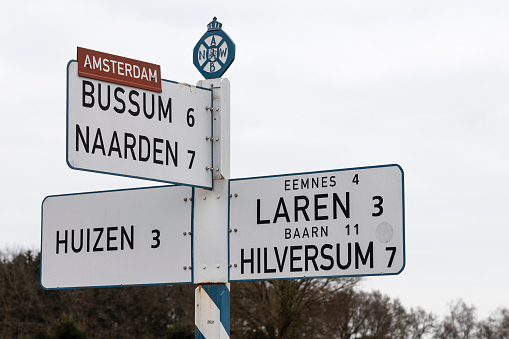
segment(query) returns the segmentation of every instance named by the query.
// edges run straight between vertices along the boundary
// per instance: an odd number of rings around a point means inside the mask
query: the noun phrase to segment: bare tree
[[[475,306],[467,306],[465,302],[461,299],[450,303],[450,312],[439,325],[436,329],[435,334],[435,338],[442,339],[473,339],[478,338],[477,329],[477,325],[476,310]]]
[[[436,325],[436,317],[432,313],[428,313],[420,307],[416,309],[411,309],[409,313],[410,324],[409,339],[423,339],[427,334],[431,334]]]
[[[326,311],[322,320],[324,324],[328,338],[349,339],[357,338],[369,315],[368,296],[366,293],[359,292],[351,288],[331,294],[325,305]]]
[[[322,318],[325,316],[323,306],[332,294],[350,288],[357,283],[358,279],[348,278],[344,279],[310,279],[259,281],[232,284],[231,301],[232,337],[277,339],[318,338],[324,337],[324,331]]]
[[[482,321],[478,324],[479,332],[479,337],[485,339],[509,339],[509,310],[505,308],[501,308],[489,316],[486,320]]]
[[[21,336],[34,330],[39,331],[45,328],[50,320],[43,310],[44,302],[38,286],[38,281],[40,257],[30,251],[26,251],[21,253],[9,252],[3,252],[0,256],[0,337],[14,337]]]
[[[368,294],[363,307],[366,318],[359,331],[359,338],[368,339],[406,339],[410,330],[410,322],[405,309],[397,299],[393,301],[387,296],[382,295],[379,291],[375,291]]]

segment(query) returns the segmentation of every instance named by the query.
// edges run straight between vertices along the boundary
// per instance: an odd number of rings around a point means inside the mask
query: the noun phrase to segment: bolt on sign
[[[403,270],[405,263],[403,179],[403,170],[397,165],[382,166],[273,176],[230,180],[229,251],[230,281],[261,280],[318,277],[330,277],[397,274]]]
[[[212,173],[205,169],[212,167],[212,143],[209,138],[212,134],[212,90],[181,83],[160,79],[160,68],[150,64],[106,54],[89,53],[90,50],[79,49],[79,61],[69,61],[67,71],[67,164],[74,169],[83,170],[207,188],[212,188]]]

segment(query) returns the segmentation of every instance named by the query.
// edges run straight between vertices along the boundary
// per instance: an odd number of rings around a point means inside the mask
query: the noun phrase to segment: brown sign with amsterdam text
[[[77,48],[78,68],[78,74],[81,76],[144,89],[158,92],[162,92],[160,66],[155,64],[132,59],[110,54],[79,47]]]

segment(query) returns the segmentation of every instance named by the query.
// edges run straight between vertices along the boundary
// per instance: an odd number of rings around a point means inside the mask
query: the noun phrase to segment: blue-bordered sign
[[[219,78],[224,74],[234,60],[235,56],[235,45],[228,35],[222,30],[222,25],[215,16],[212,21],[207,25],[208,29],[206,33],[201,38],[196,45],[193,52],[193,62],[195,66],[206,79]]]
[[[162,79],[162,93],[156,92],[79,76],[77,61],[69,61],[67,71],[67,164],[74,169],[124,176],[212,189],[212,172],[207,169],[212,166],[212,143],[205,138],[213,134],[212,114],[209,109],[212,105],[212,90]]]
[[[378,166],[240,179],[229,180],[229,229],[234,231],[229,233],[229,281],[339,277],[348,276],[389,275],[399,274],[405,267],[403,169],[397,165]]]
[[[160,186],[143,188],[81,193],[51,196],[45,198],[42,204],[41,254],[41,285],[47,289],[76,288],[135,285],[166,284],[183,284],[192,283],[192,268],[193,188],[185,186]]]

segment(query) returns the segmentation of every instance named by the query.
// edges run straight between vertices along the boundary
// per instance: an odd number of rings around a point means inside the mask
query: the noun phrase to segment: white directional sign
[[[64,288],[154,284],[192,283],[191,267],[192,263],[192,188],[184,186],[163,186],[148,188],[75,194],[46,197],[42,204],[41,281],[42,286],[49,289]]]
[[[397,165],[382,166],[243,179],[230,180],[229,245],[230,281],[259,280],[314,277],[360,276],[365,275],[398,274],[403,270],[405,264],[403,170]]]
[[[72,61],[68,63],[67,116],[67,162],[71,168],[195,186],[205,188],[212,188],[212,172],[206,169],[212,166],[212,142],[208,140],[212,133],[212,113],[209,108],[212,104],[212,90],[164,80],[161,93],[151,91],[79,76],[77,61]]]

